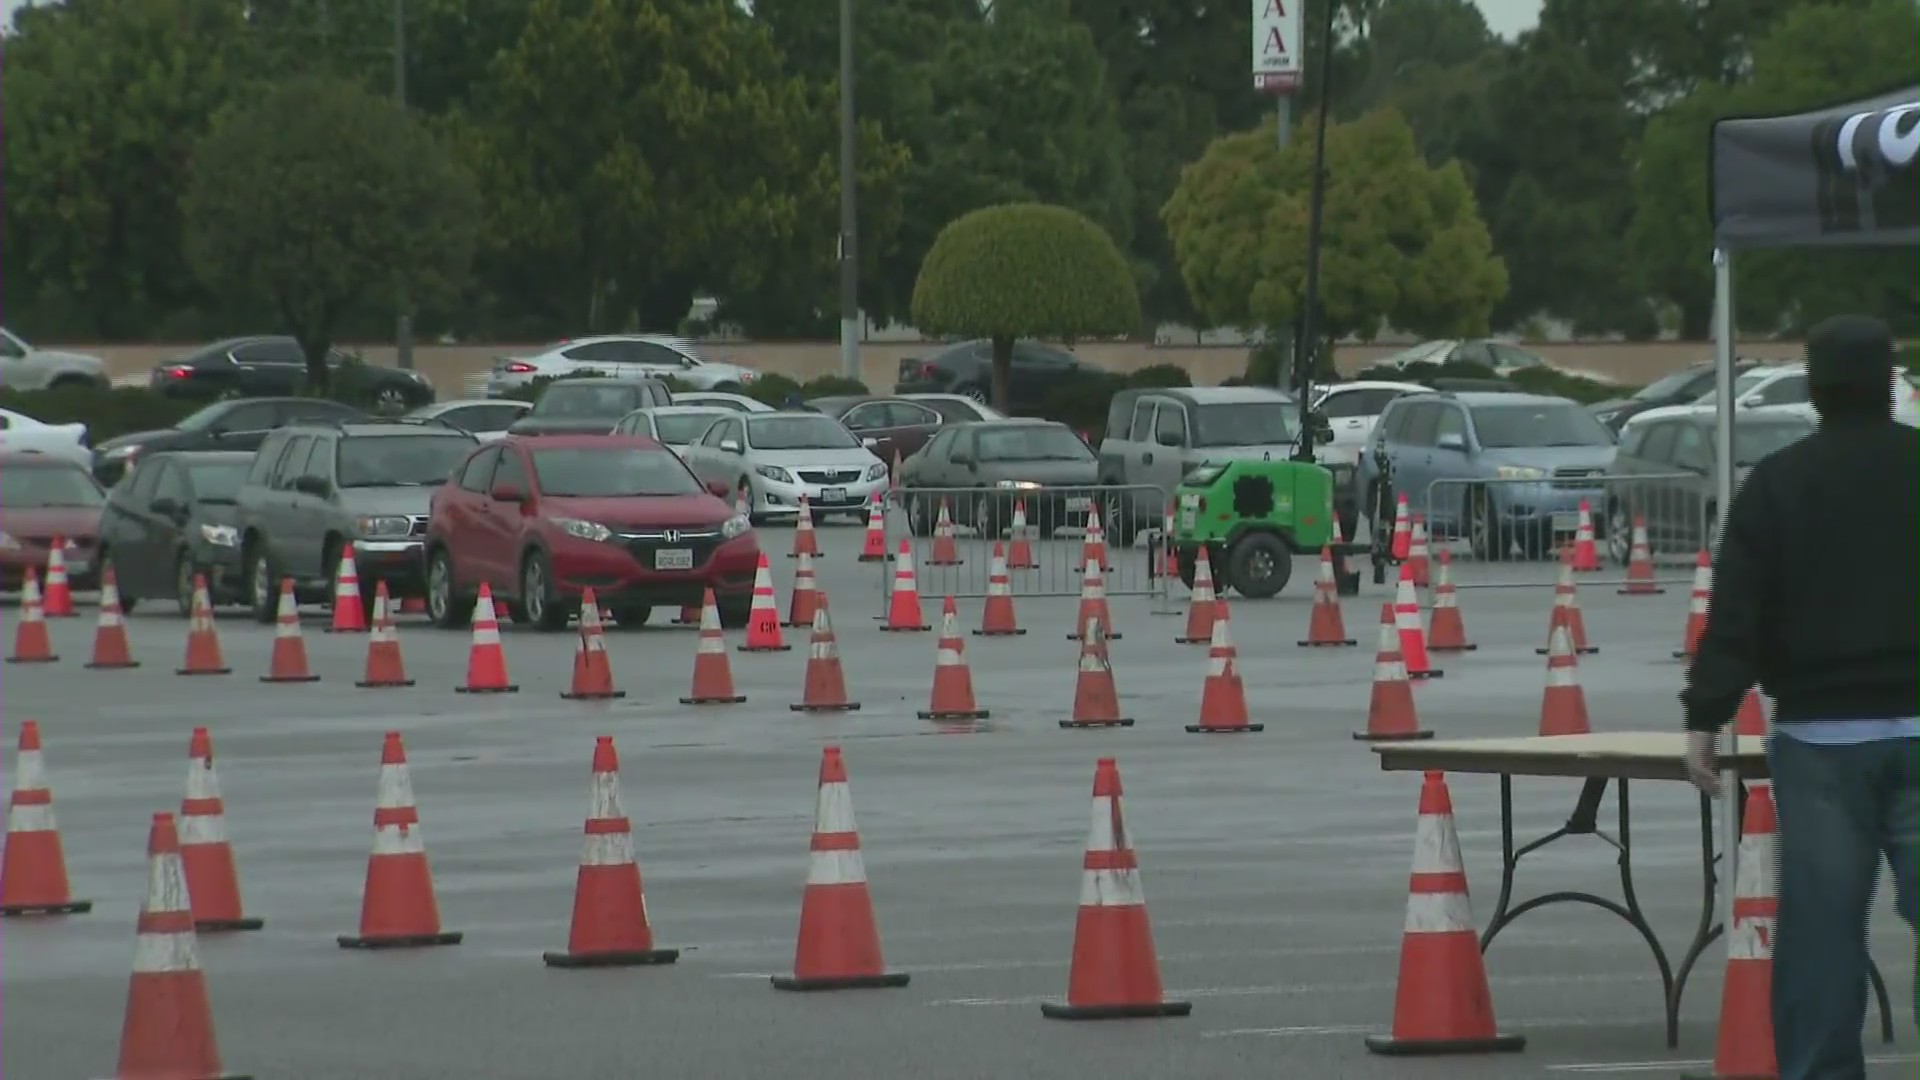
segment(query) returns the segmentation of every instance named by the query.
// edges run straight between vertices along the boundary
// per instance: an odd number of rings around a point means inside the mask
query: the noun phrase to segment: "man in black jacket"
[[[1755,683],[1775,701],[1775,727],[1768,751],[1778,812],[1778,919],[1772,943],[1772,1009],[1780,1080],[1864,1080],[1861,1031],[1866,1009],[1866,927],[1882,856],[1890,863],[1900,917],[1915,924],[1920,839],[1920,434],[1891,420],[1892,350],[1888,329],[1875,319],[1845,315],[1821,322],[1808,336],[1808,391],[1820,419],[1817,432],[1755,464],[1729,509],[1717,554],[1709,616],[1682,694],[1688,737],[1687,768],[1696,786],[1715,794],[1714,739]]]

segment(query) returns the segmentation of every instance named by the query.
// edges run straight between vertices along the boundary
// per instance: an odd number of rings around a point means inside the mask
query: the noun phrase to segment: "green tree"
[[[1008,410],[1012,350],[1017,338],[1073,339],[1130,333],[1140,322],[1139,298],[1130,266],[1110,236],[1088,217],[1063,207],[1038,204],[1009,204],[972,211],[944,227],[926,256],[913,293],[912,318],[922,332],[943,336],[988,338],[993,348],[992,398],[996,408]]]
[[[1329,341],[1351,334],[1369,339],[1386,325],[1435,337],[1485,333],[1490,312],[1508,288],[1507,273],[1492,244],[1458,165],[1429,166],[1420,158],[1406,121],[1390,109],[1329,129],[1320,297],[1320,323]],[[1277,151],[1270,126],[1217,139],[1186,171],[1163,213],[1181,274],[1197,306],[1216,324],[1251,328],[1289,326],[1301,312],[1312,157],[1311,127],[1284,151]]]
[[[327,352],[341,321],[366,303],[387,303],[403,289],[415,297],[432,297],[455,289],[468,267],[479,210],[473,179],[443,151],[422,124],[387,98],[373,95],[353,83],[308,75],[274,87],[255,102],[226,111],[192,153],[191,182],[183,202],[188,256],[203,282],[212,290],[257,297],[272,309],[282,330],[298,340],[307,359],[309,385],[322,393],[328,388]]]

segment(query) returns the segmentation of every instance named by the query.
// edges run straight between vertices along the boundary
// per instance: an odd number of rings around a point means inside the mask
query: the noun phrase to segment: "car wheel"
[[[247,602],[255,621],[262,624],[273,623],[277,613],[277,596],[274,586],[275,572],[263,541],[259,541],[248,553],[246,561]]]
[[[570,613],[554,589],[550,560],[543,552],[535,550],[528,553],[522,563],[520,596],[518,608],[525,615],[525,620],[543,631],[551,632],[564,629]]]
[[[994,497],[982,495],[977,499],[971,513],[970,523],[983,539],[999,539],[1005,531],[1010,517],[1010,512],[1003,512],[1003,508]]]
[[[766,518],[762,515],[756,515],[753,511],[755,500],[750,477],[743,476],[737,481],[734,505],[737,508],[743,504],[747,507],[746,514],[750,523],[756,527],[765,524]]]
[[[933,536],[935,524],[935,516],[927,498],[910,492],[901,492],[910,535],[923,538]]]
[[[955,390],[958,394],[978,404],[984,405],[989,404],[989,389],[983,386],[971,385]]]
[[[190,618],[192,614],[194,585],[196,568],[190,552],[182,550],[177,557],[174,578],[174,586],[177,610],[182,618]]]
[[[376,415],[387,416],[399,415],[407,411],[410,403],[406,389],[397,385],[386,385],[375,390],[371,399],[372,410]]]
[[[1607,526],[1606,547],[1610,558],[1618,565],[1625,566],[1631,562],[1631,528],[1625,506],[1615,501],[1609,508],[1607,516]]]
[[[717,598],[716,604],[721,624],[724,629],[743,629],[750,623],[752,610],[752,601],[750,596],[726,596]]]
[[[1292,552],[1280,538],[1270,533],[1250,533],[1234,544],[1227,554],[1226,579],[1235,591],[1250,599],[1267,599],[1279,593],[1289,581],[1292,573]]]
[[[633,604],[612,608],[614,619],[621,629],[635,630],[645,625],[649,618],[652,610],[651,605]]]
[[[467,625],[471,616],[471,607],[463,602],[464,598],[455,589],[455,580],[450,553],[444,548],[437,548],[431,556],[428,565],[426,596],[427,613],[434,626],[445,629],[457,629]]]
[[[131,614],[137,604],[137,598],[130,596],[118,585],[119,577],[110,549],[101,547],[98,557],[97,578],[103,584],[111,572],[116,582],[120,607],[123,614]]]
[[[1137,530],[1137,523],[1131,511],[1131,498],[1128,492],[1118,492],[1108,496],[1101,508],[1102,524],[1108,542],[1111,547],[1128,548],[1132,546]]]
[[[1511,539],[1502,529],[1498,517],[1498,511],[1490,495],[1484,491],[1471,491],[1468,496],[1470,509],[1469,520],[1469,545],[1474,558],[1483,561],[1503,561],[1508,558]]]

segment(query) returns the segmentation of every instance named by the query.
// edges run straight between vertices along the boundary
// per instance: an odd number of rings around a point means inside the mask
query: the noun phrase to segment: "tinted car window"
[[[941,420],[940,415],[932,410],[916,405],[904,402],[882,402],[882,413],[888,426],[896,427],[937,425]]]
[[[288,441],[286,449],[278,461],[271,480],[272,488],[283,490],[290,488],[293,479],[303,473],[306,463],[315,441],[311,436],[295,436]]]
[[[116,495],[125,501],[138,505],[149,501],[159,473],[168,467],[169,463],[164,460],[144,465],[125,474],[116,489]]]
[[[191,465],[188,469],[188,480],[197,499],[203,502],[231,503],[235,500],[248,472],[248,465],[243,462],[220,462]]]
[[[1067,429],[1048,425],[1033,425],[999,428],[978,429],[973,435],[981,461],[1020,461],[1043,460],[1093,461],[1093,454],[1080,439]]]
[[[1128,440],[1135,442],[1151,442],[1153,435],[1155,401],[1151,399],[1142,399],[1137,402],[1131,421]]]
[[[1431,447],[1435,444],[1439,415],[1438,406],[1428,403],[1421,403],[1410,408],[1397,436],[1398,441],[1413,447]]]
[[[1649,461],[1664,464],[1671,464],[1677,424],[1670,422],[1650,425],[1641,437],[1641,444],[1636,455]]]
[[[839,449],[859,447],[859,441],[838,422],[824,417],[784,416],[770,416],[751,420],[752,445],[759,450]]]
[[[1161,445],[1176,446],[1185,446],[1187,431],[1185,411],[1169,403],[1163,403],[1158,412],[1155,423],[1155,441]]]
[[[578,497],[672,496],[698,493],[703,490],[679,458],[668,451],[632,448],[612,449],[553,449],[536,449],[532,454],[534,471],[542,494],[549,496]]]
[[[187,483],[179,468],[170,464],[167,468],[160,470],[161,475],[156,478],[150,501],[162,498],[168,498],[179,504],[185,504],[189,499],[189,491]]]
[[[1673,460],[1678,465],[1690,468],[1703,468],[1711,464],[1712,457],[1708,435],[1698,426],[1691,424],[1676,425]]]
[[[508,406],[490,405],[475,405],[451,409],[439,414],[439,419],[469,432],[490,432],[503,431],[519,418],[523,410]]]
[[[1782,377],[1765,387],[1758,395],[1762,404],[1770,405],[1803,403],[1808,400],[1807,381],[1805,375],[1791,375]]]
[[[956,440],[957,436],[957,429],[948,429],[938,432],[922,449],[919,455],[928,460],[937,461],[946,459],[949,450]]]
[[[459,485],[462,489],[474,492],[485,492],[501,452],[496,448],[477,453],[469,459],[461,474]]]
[[[416,435],[339,440],[337,455],[337,476],[340,487],[381,486],[428,486],[443,483],[474,445],[468,437]]]
[[[690,444],[708,429],[722,414],[716,412],[691,414],[656,414],[654,420],[660,441],[677,445]]]
[[[1293,430],[1290,403],[1282,401],[1246,402],[1199,405],[1192,418],[1192,444],[1196,447],[1273,444],[1293,441]]]
[[[10,468],[0,472],[0,508],[21,509],[60,507],[96,507],[105,504],[104,493],[90,475],[78,468],[29,466]]]
[[[1464,441],[1467,437],[1467,427],[1464,415],[1458,407],[1443,405],[1435,407],[1436,421],[1434,436],[1435,446],[1444,437],[1451,436]]]
[[[234,407],[223,415],[213,417],[200,426],[207,428],[219,428],[232,432],[255,431],[263,430],[276,426],[281,414],[281,406],[270,403],[251,403]]]
[[[1613,441],[1607,429],[1585,409],[1570,402],[1557,403],[1478,405],[1471,408],[1474,426],[1482,446],[1490,448],[1576,446],[1607,446]]]
[[[498,460],[498,464],[490,482],[490,487],[509,486],[525,492],[527,488],[527,477],[525,468],[520,455],[510,450],[503,450]]]
[[[610,425],[632,409],[644,404],[632,387],[621,385],[596,385],[596,380],[576,379],[550,384],[531,410],[529,415],[547,418],[607,419]]]

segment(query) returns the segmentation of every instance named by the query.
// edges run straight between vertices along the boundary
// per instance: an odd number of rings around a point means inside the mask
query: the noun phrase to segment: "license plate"
[[[691,570],[694,564],[693,552],[689,549],[660,549],[655,552],[655,570]]]
[[[1070,497],[1065,502],[1066,510],[1070,512],[1085,512],[1091,510],[1093,503],[1092,497]]]
[[[821,502],[826,503],[844,503],[847,499],[846,489],[842,487],[829,487],[821,489]]]
[[[1578,513],[1571,511],[1564,511],[1552,513],[1552,527],[1555,532],[1573,532],[1577,530],[1578,524]]]

